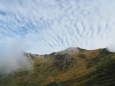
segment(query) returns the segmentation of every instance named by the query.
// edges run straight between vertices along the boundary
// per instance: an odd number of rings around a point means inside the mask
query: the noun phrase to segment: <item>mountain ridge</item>
[[[114,65],[113,67],[109,65],[115,64],[115,53],[111,52],[109,52],[105,47],[104,49],[90,50],[80,49],[78,47],[79,51],[76,51],[76,50],[71,52],[71,49],[68,50],[70,51],[69,53],[67,48],[66,50],[64,51],[60,51],[65,53],[60,53],[60,52],[58,53],[54,52],[50,54],[40,55],[28,53],[27,56],[32,59],[34,68],[32,73],[27,72],[29,71],[24,71],[16,72],[15,74],[11,75],[4,79],[0,78],[0,86],[101,86],[110,86],[106,84],[111,84],[111,86],[113,82],[113,86],[115,85],[113,81],[115,80],[114,77],[114,72],[110,71],[111,67],[114,69],[111,70],[115,71],[114,68]],[[103,82],[107,79],[109,81],[106,83]],[[99,83],[98,78],[100,79],[103,78]],[[104,70],[101,68],[104,68],[105,71],[101,71]],[[107,73],[110,72],[111,72],[111,74]],[[66,54],[65,52],[66,51],[67,51]],[[99,71],[101,72],[98,72]],[[110,77],[111,76],[113,77]],[[110,78],[107,78],[108,77]],[[105,84],[102,84],[103,83]]]

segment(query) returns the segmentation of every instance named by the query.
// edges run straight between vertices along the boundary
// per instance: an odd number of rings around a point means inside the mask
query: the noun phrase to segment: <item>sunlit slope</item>
[[[28,71],[30,72],[24,71],[19,71],[10,75],[5,78],[0,78],[0,86],[114,86],[115,76],[114,71],[115,73],[115,53],[109,52],[105,49],[90,50],[80,49],[79,47],[79,50],[72,51],[70,54],[66,49],[67,53],[64,50],[63,52],[65,53],[59,53],[61,52],[56,53],[52,53],[48,55],[42,55],[27,54],[28,56],[29,57],[33,59],[33,63],[34,67],[33,71]],[[71,51],[70,49],[69,51]]]

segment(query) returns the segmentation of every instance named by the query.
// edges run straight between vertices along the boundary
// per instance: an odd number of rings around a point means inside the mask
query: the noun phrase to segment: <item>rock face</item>
[[[64,55],[60,54],[57,54],[55,57],[55,62],[54,60],[53,66],[59,70],[62,70],[67,69],[71,67],[75,64],[75,60],[72,58],[71,57],[69,54],[62,54]]]
[[[56,52],[54,52],[48,55],[51,57],[55,57],[57,55]]]

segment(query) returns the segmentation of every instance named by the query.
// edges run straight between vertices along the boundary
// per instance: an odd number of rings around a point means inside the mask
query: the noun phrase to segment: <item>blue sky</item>
[[[115,0],[0,0],[0,47],[3,51],[7,46],[11,46],[11,45],[16,43],[17,47],[19,45],[23,45],[23,46],[24,51],[34,53],[41,54],[45,54],[58,51],[65,49],[69,47],[79,47],[87,49],[92,49],[103,48],[107,47],[109,49],[113,51],[115,50],[115,10],[114,12],[115,6]]]

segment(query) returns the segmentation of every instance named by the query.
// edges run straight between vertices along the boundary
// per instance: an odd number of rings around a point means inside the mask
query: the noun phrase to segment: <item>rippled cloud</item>
[[[3,48],[3,46],[8,46],[14,42],[14,41],[19,40],[24,43],[25,47],[25,51],[33,53],[44,54],[59,51],[65,49],[69,47],[79,47],[88,49],[92,49],[103,48],[107,47],[111,50],[114,51],[115,41],[114,36],[115,38],[115,10],[114,12],[115,6],[115,1],[113,0],[41,0],[1,0],[0,3],[0,47]]]

